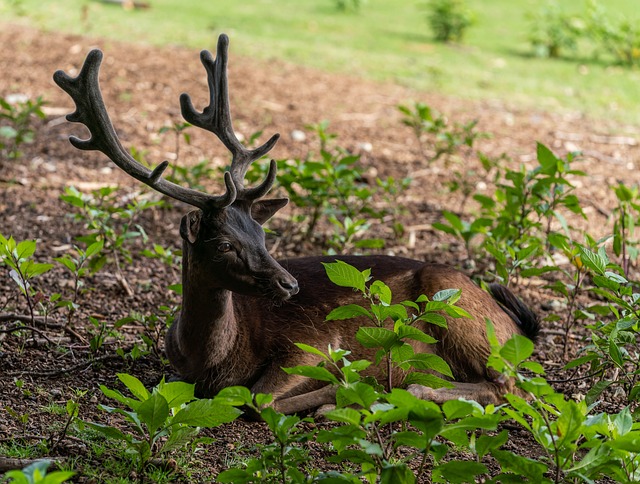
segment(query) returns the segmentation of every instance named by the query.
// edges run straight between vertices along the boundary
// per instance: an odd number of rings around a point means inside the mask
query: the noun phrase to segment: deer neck
[[[232,354],[238,338],[238,326],[233,303],[233,293],[216,285],[212,280],[215,276],[211,274],[205,274],[193,261],[191,255],[191,249],[186,242],[183,246],[183,269],[182,273],[183,299],[177,334],[179,344],[182,354],[188,354],[191,361],[197,361],[204,368],[208,368],[218,364],[228,358]]]

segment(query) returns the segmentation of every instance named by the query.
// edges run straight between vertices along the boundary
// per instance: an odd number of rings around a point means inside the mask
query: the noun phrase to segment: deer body
[[[254,189],[244,187],[244,178],[250,164],[267,154],[279,139],[277,134],[255,150],[247,150],[235,137],[230,116],[226,70],[228,37],[220,35],[215,60],[207,50],[200,55],[208,77],[210,103],[201,113],[195,110],[188,95],[180,96],[183,117],[190,123],[214,133],[233,155],[230,170],[224,174],[225,193],[217,196],[177,185],[161,177],[169,162],[161,162],[153,171],[134,159],[121,145],[107,113],[98,84],[98,75],[103,53],[95,49],[89,53],[78,76],[73,78],[61,71],[54,73],[54,81],[73,98],[77,110],[66,119],[84,124],[92,134],[86,141],[71,136],[70,142],[79,149],[101,151],[126,173],[162,193],[197,208],[183,217],[180,228],[183,245],[183,301],[180,315],[166,333],[166,354],[181,377],[196,384],[200,393],[209,397],[228,385],[245,385],[255,392],[274,394],[274,407],[287,414],[333,402],[336,389],[305,377],[283,373],[282,367],[316,364],[318,358],[297,348],[294,343],[305,343],[324,350],[329,346],[350,350],[354,359],[373,359],[375,353],[360,346],[354,337],[363,320],[325,321],[326,314],[340,305],[362,303],[361,297],[349,289],[331,285],[321,262],[331,262],[336,258],[310,257],[276,262],[267,251],[262,224],[287,203],[288,199],[263,199],[275,181],[276,165],[272,159],[266,179]],[[439,402],[460,397],[475,399],[482,403],[497,403],[513,386],[485,368],[490,347],[486,336],[485,319],[493,321],[499,341],[504,342],[513,334],[523,334],[534,340],[538,330],[537,318],[505,288],[493,285],[490,294],[478,288],[466,276],[444,265],[432,265],[409,259],[384,256],[338,257],[361,270],[371,268],[374,276],[389,286],[396,301],[413,300],[423,294],[430,296],[443,289],[462,289],[462,296],[458,304],[474,317],[470,319],[448,319],[448,330],[426,324],[421,329],[439,340],[435,345],[414,343],[414,351],[436,353],[449,364],[457,380],[452,389],[435,389],[410,384],[409,390],[417,396]],[[374,367],[371,374],[381,377]]]
[[[363,303],[362,297],[350,289],[333,285],[326,276],[322,262],[333,262],[337,257],[309,257],[280,261],[280,265],[295,277],[299,286],[299,292],[283,303],[264,296],[245,295],[221,289],[202,290],[211,283],[212,274],[201,271],[198,278],[191,277],[183,280],[183,311],[166,334],[166,352],[174,367],[185,380],[197,383],[201,395],[212,396],[227,385],[245,385],[256,393],[273,393],[276,406],[287,413],[303,410],[331,402],[332,392],[321,393],[320,398],[299,398],[322,388],[325,383],[285,373],[280,368],[303,364],[316,365],[320,359],[297,348],[295,342],[304,343],[324,350],[329,346],[350,350],[352,359],[374,359],[375,350],[365,348],[354,338],[358,327],[372,324],[367,320],[325,321],[326,315],[338,305]],[[347,256],[338,258],[362,270],[371,267],[373,276],[388,283],[396,301],[414,300],[422,294],[430,296],[443,289],[454,288],[463,289],[459,305],[473,315],[474,319],[448,318],[448,331],[425,322],[420,329],[438,339],[436,346],[413,341],[414,351],[434,353],[442,357],[452,368],[456,381],[474,384],[470,391],[441,390],[429,392],[431,399],[442,401],[459,396],[474,397],[484,403],[492,403],[500,400],[502,394],[513,389],[493,381],[485,366],[490,350],[484,330],[485,318],[492,319],[499,340],[503,343],[513,334],[526,334],[530,329],[525,321],[523,328],[501,309],[495,300],[461,273],[447,266],[388,256]],[[192,301],[200,308],[209,308],[203,315],[194,314],[189,308]],[[385,375],[376,367],[371,367],[371,374],[381,380]],[[400,384],[401,374],[397,373],[394,385]],[[190,290],[195,281],[197,289]],[[208,302],[198,299],[206,296]]]

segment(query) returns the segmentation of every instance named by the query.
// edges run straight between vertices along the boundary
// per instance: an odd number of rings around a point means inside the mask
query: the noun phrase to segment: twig
[[[56,467],[63,463],[65,459],[63,458],[50,458],[28,459],[12,458],[4,457],[0,457],[0,472],[5,472],[17,469],[21,469],[39,461],[46,460],[52,463]]]
[[[58,323],[50,323],[45,317],[39,316],[35,316],[32,321],[31,315],[24,315],[8,313],[0,313],[0,322],[11,322],[15,321],[25,323],[35,323],[41,325],[46,328],[55,329],[61,329],[75,339],[84,344],[88,344],[88,342],[85,338],[70,327],[64,324]],[[1,332],[13,332],[11,331],[0,331]]]
[[[104,355],[78,364],[71,367],[55,370],[43,372],[35,372],[26,370],[22,372],[15,372],[8,375],[10,377],[23,375],[26,371],[30,376],[39,377],[55,377],[64,374],[83,370],[95,363],[112,359],[120,359],[121,357],[115,354],[111,354],[107,355]]]
[[[0,333],[11,333],[22,330],[27,330],[42,336],[48,343],[54,345],[58,345],[53,341],[42,331],[37,328],[30,326],[16,326],[16,327],[5,329],[0,329]]]
[[[0,322],[11,322],[16,321],[26,323],[30,323],[34,322],[37,323],[45,323],[45,318],[40,316],[36,316],[32,319],[31,315],[22,315],[10,313],[0,313]]]

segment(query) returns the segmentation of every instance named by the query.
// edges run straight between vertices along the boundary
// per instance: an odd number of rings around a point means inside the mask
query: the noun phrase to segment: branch
[[[12,470],[22,469],[36,462],[44,460],[50,461],[54,467],[58,467],[66,460],[63,458],[50,458],[28,459],[0,457],[0,472],[6,472]]]

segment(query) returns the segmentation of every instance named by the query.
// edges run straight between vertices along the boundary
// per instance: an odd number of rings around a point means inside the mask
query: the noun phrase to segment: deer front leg
[[[417,384],[408,385],[407,390],[415,396],[421,399],[433,401],[434,403],[441,404],[447,401],[462,398],[469,400],[473,400],[483,405],[493,404],[497,405],[505,402],[504,394],[513,393],[524,397],[523,392],[516,387],[513,379],[505,380],[498,378],[492,381],[487,380],[475,383],[452,382],[454,388],[432,388]]]
[[[302,365],[315,366],[321,361],[314,355],[305,353],[296,355],[297,357],[291,364],[279,362],[273,362],[251,388],[252,393],[269,393],[273,395],[273,408],[279,412],[286,414],[291,414],[315,409],[325,404],[335,404],[336,387],[330,384],[300,375],[286,374],[281,367]]]

